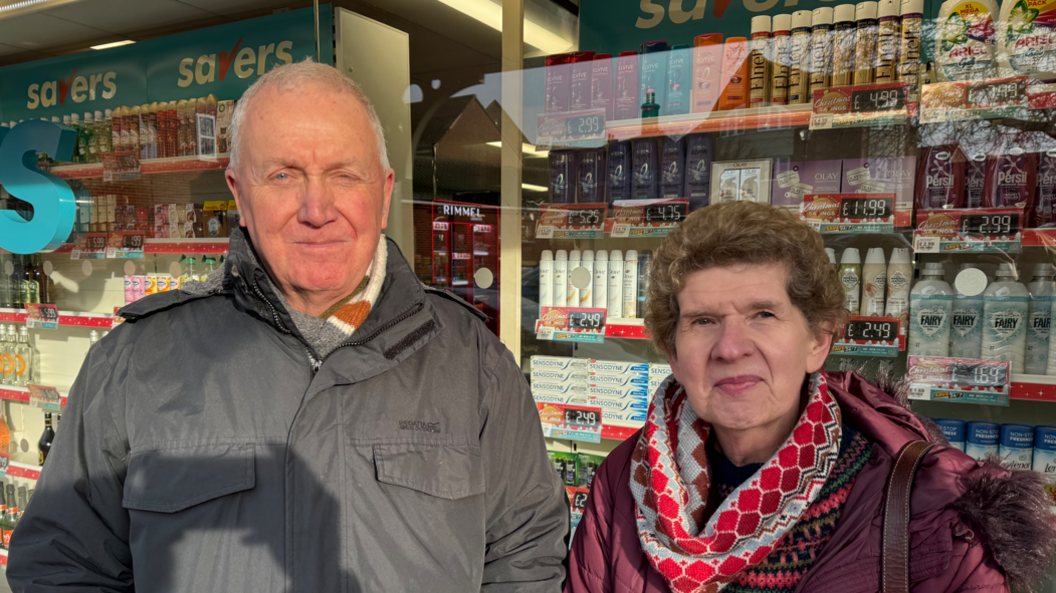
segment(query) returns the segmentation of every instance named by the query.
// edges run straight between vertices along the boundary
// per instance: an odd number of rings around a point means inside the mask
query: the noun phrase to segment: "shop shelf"
[[[228,254],[229,246],[229,238],[196,238],[194,239],[146,239],[144,250],[146,254],[180,254],[193,255]]]
[[[654,137],[729,130],[759,130],[782,129],[809,125],[812,105],[808,104],[791,106],[776,106],[713,112],[706,114],[697,113],[684,115],[666,116],[644,120],[620,120],[609,122],[606,128],[609,140],[625,140],[646,137]]]
[[[603,424],[601,437],[605,439],[610,439],[622,441],[630,437],[643,427],[645,423],[634,423],[628,426],[607,424]]]
[[[141,174],[155,174],[224,169],[227,167],[229,159],[225,157],[215,158],[190,156],[158,159],[148,159],[141,161]],[[99,163],[89,164],[65,165],[52,167],[50,171],[55,176],[65,179],[103,178],[103,165]]]
[[[0,565],[6,568],[8,561],[8,551],[0,548]]]
[[[650,339],[644,326],[644,320],[636,319],[612,319],[607,321],[605,329],[605,337],[610,338],[641,339]]]
[[[1022,245],[1025,247],[1033,247],[1056,246],[1056,228],[1040,228],[1036,229],[1024,229],[1022,232]]]
[[[91,313],[64,311],[59,311],[59,326],[111,329],[113,324],[113,315],[105,313]],[[0,323],[26,323],[26,313],[21,309],[0,308]]]
[[[7,473],[8,476],[23,478],[31,480],[38,480],[39,478],[41,467],[11,461],[9,465]]]
[[[1022,400],[1056,402],[1056,376],[1038,375],[1013,374],[1010,398],[1014,400]]]
[[[30,393],[27,388],[11,386],[0,386],[0,399],[21,403],[29,403],[30,397]],[[60,392],[61,406],[65,407],[67,402],[67,395]]]

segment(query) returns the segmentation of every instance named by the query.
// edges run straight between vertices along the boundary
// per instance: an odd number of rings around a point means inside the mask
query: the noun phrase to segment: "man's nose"
[[[719,339],[712,350],[712,356],[717,359],[731,362],[747,356],[755,349],[748,334],[748,329],[744,319],[738,316],[731,316],[723,320]]]
[[[333,191],[325,180],[317,176],[308,176],[307,183],[301,196],[301,202],[298,217],[299,222],[315,227],[321,227],[336,219],[336,211]]]

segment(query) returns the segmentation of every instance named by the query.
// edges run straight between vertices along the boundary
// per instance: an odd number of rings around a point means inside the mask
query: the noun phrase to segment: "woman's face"
[[[749,433],[787,428],[798,417],[801,389],[806,374],[819,370],[825,361],[831,342],[831,336],[816,337],[810,329],[803,313],[790,301],[786,288],[787,270],[782,264],[709,268],[689,274],[678,298],[681,315],[675,334],[676,355],[668,357],[675,377],[686,390],[689,401],[699,417],[721,430]]]

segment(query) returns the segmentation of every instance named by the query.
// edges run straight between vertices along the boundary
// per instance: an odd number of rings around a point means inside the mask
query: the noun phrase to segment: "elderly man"
[[[13,536],[7,575],[15,592],[90,591],[191,592],[560,591],[568,528],[567,499],[549,464],[530,392],[514,359],[464,301],[421,285],[394,243],[382,237],[394,181],[378,116],[358,87],[331,67],[306,62],[280,67],[261,77],[243,96],[231,125],[233,151],[226,179],[241,212],[241,230],[232,235],[229,262],[206,282],[143,299],[121,311],[127,322],[91,349],[71,394],[64,421],[31,504]]]

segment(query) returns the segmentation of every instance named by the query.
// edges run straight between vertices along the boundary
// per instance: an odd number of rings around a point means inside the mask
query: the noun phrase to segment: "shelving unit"
[[[59,311],[59,325],[69,327],[79,327],[111,329],[113,325],[113,314],[63,311]],[[16,309],[0,308],[0,323],[25,323],[27,315],[22,310]]]
[[[717,132],[725,130],[756,130],[783,129],[809,125],[811,114],[811,104],[802,105],[764,107],[672,116],[666,116],[650,119],[620,120],[608,122],[606,129],[609,140],[627,140],[646,137],[678,136],[686,134],[710,132]]]
[[[188,156],[171,158],[147,159],[141,161],[141,174],[177,173],[182,172],[226,169],[229,162],[228,157],[207,158],[209,157]],[[102,163],[94,163],[90,164],[66,165],[51,167],[50,172],[57,177],[64,179],[80,179],[103,178],[104,172]]]
[[[0,399],[19,403],[28,404],[30,400],[30,391],[26,388],[6,385],[0,387]],[[67,403],[67,393],[60,393],[61,402],[61,406],[65,407]]]

